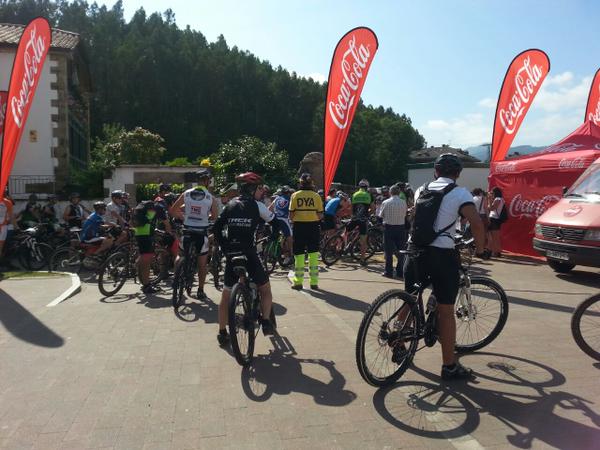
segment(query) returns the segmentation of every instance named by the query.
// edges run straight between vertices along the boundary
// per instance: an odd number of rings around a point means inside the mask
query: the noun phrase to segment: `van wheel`
[[[548,263],[551,268],[556,272],[561,273],[567,273],[571,271],[575,266],[575,264],[568,263],[556,261],[554,260],[548,260]]]

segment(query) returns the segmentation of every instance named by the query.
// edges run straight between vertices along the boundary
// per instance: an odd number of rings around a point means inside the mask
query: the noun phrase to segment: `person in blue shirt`
[[[335,197],[328,201],[324,209],[324,218],[323,229],[328,238],[335,231],[337,224],[337,217],[341,215],[342,211],[344,211],[349,203],[349,198],[347,194],[342,191],[337,191]]]
[[[278,228],[284,236],[284,242],[282,248],[282,252],[285,257],[286,263],[283,264],[291,263],[291,253],[293,238],[292,228],[290,223],[289,216],[290,196],[291,198],[292,190],[289,186],[285,185],[280,188],[279,193],[269,207],[269,208],[274,214],[279,226]]]
[[[113,244],[113,238],[107,235],[104,235],[106,229],[110,227],[104,223],[103,215],[106,213],[107,206],[105,202],[100,201],[94,203],[94,213],[91,214],[84,223],[81,234],[81,242],[89,244],[95,244],[99,243],[99,247],[95,254],[95,255],[99,255],[110,249]]]

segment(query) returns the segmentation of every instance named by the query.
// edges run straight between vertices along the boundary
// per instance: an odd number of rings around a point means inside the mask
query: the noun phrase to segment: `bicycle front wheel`
[[[571,324],[572,334],[579,348],[589,356],[600,361],[600,293],[583,301],[576,309],[572,317]]]
[[[53,249],[48,244],[37,242],[33,244],[31,248],[27,248],[22,254],[22,258],[19,262],[28,270],[37,271],[42,269],[49,264],[51,256],[53,253]]]
[[[250,294],[248,290],[244,285],[237,283],[233,287],[230,296],[228,312],[229,331],[231,340],[232,350],[236,359],[240,365],[246,366],[251,363],[253,356],[255,337],[255,331],[254,322],[252,318],[252,312]]]
[[[130,277],[129,262],[129,254],[120,252],[113,254],[104,262],[99,271],[98,280],[98,287],[100,291],[104,296],[109,297],[118,293],[123,286],[126,280]]]
[[[353,259],[357,261],[361,261],[361,251],[360,236],[357,236],[352,242],[350,246],[350,252]],[[365,255],[365,259],[369,259],[374,255],[375,251],[375,247],[369,244],[368,237],[367,238],[366,248]]]
[[[183,299],[184,291],[186,288],[186,262],[185,258],[181,258],[177,263],[173,279],[172,290],[172,306],[176,309],[183,303]]]
[[[500,333],[505,325],[508,316],[509,306],[506,294],[501,286],[491,279],[484,277],[472,277],[470,281],[470,287],[464,286],[460,287],[455,307],[456,327],[456,352],[467,352],[479,350],[493,341]]]
[[[322,254],[322,259],[324,263],[328,266],[335,264],[340,258],[342,254],[344,246],[344,241],[342,237],[338,235],[335,235],[328,239],[327,239],[323,247]]]
[[[378,296],[365,313],[359,328],[356,344],[356,360],[359,371],[362,377],[368,384],[378,387],[389,385],[399,379],[409,367],[416,352],[418,341],[418,309],[414,297],[402,290],[389,290]]]

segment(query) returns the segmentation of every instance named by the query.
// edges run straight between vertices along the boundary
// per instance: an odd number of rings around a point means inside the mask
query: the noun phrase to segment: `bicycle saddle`
[[[237,275],[245,274],[246,270],[247,259],[246,256],[242,255],[240,256],[236,256],[231,259],[231,263],[233,266],[234,273]]]

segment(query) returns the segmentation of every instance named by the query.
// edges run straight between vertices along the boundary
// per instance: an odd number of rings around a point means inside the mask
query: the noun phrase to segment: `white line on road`
[[[68,298],[81,290],[81,282],[79,276],[75,274],[69,273],[65,273],[65,275],[69,275],[71,279],[71,286],[60,295],[51,302],[45,306],[49,307],[53,307],[57,305]]]

